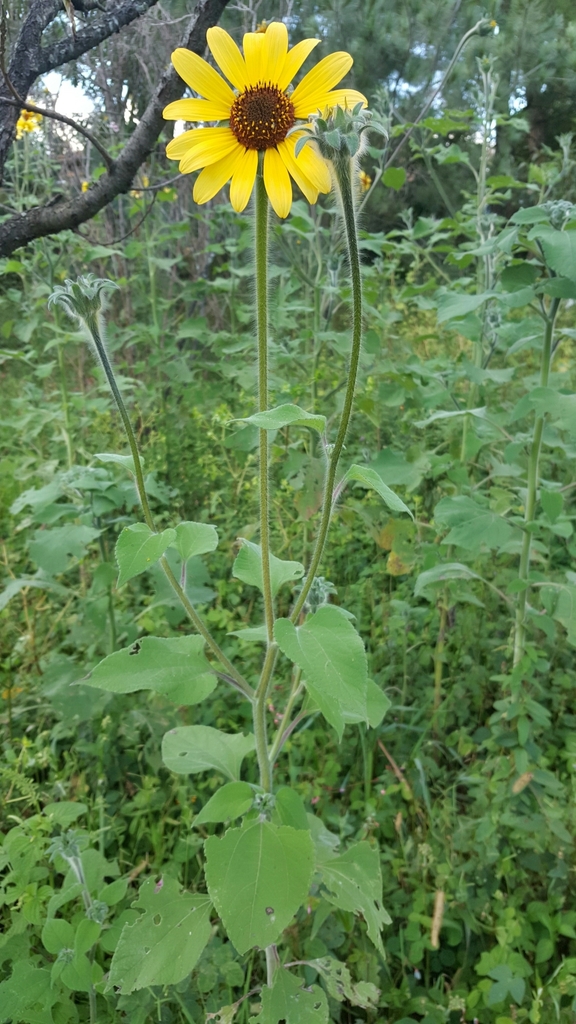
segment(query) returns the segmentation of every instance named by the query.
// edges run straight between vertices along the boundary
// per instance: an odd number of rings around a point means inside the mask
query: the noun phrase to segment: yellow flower
[[[88,191],[89,187],[89,182],[87,181],[82,181],[81,187],[81,191],[84,193]]]
[[[243,39],[243,55],[229,34],[220,27],[210,28],[207,33],[208,45],[214,58],[234,89],[205,61],[193,52],[180,48],[172,54],[173,65],[186,83],[203,98],[178,100],[165,107],[164,118],[194,122],[227,121],[227,126],[194,128],[176,137],[167,146],[168,158],[180,160],[179,170],[186,174],[203,168],[194,185],[193,197],[198,204],[206,203],[231,179],[230,200],[237,213],[245,209],[252,191],[258,167],[259,152],[263,152],[263,175],[266,190],[274,211],[283,219],[290,212],[292,197],[291,175],[310,203],[316,202],[319,192],[330,192],[331,180],[328,165],[309,144],[295,156],[295,145],[302,132],[287,133],[299,121],[306,122],[310,115],[334,106],[354,107],[359,101],[366,105],[365,97],[355,90],[333,88],[351,68],[353,61],[349,53],[337,52],[326,57],[303,78],[293,91],[289,91],[290,83],[319,40],[306,38],[289,50],[286,25],[273,21],[264,32],[246,33]]]
[[[361,170],[358,176],[361,190],[365,192],[368,191],[372,183],[372,178],[365,172]]]
[[[42,115],[34,112],[22,109],[16,125],[16,139],[20,140],[24,134],[36,130],[39,126],[42,119]]]

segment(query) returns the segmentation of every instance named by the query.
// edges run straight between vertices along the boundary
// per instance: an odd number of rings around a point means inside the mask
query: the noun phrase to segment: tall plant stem
[[[255,214],[256,299],[258,368],[258,411],[264,413],[268,408],[268,292],[267,269],[268,229],[268,199],[264,183],[262,167],[259,167],[256,181]],[[269,513],[268,446],[268,431],[261,429],[259,433],[259,479],[260,523],[264,608],[267,639],[270,645],[273,641],[274,612],[270,573]]]
[[[525,653],[526,639],[526,610],[531,553],[531,538],[530,525],[533,521],[534,517],[539,479],[539,462],[544,424],[544,414],[538,414],[535,419],[533,437],[530,452],[527,479],[527,490],[524,520],[525,527],[519,565],[519,579],[526,584],[518,594],[517,601],[514,634],[513,665],[517,666]],[[540,386],[547,387],[553,347],[554,324],[560,303],[560,299],[553,299],[547,313],[540,372]]]
[[[107,355],[98,324],[91,320],[87,324],[123,423],[133,460],[136,484],[146,524],[152,532],[157,532],[147,496],[141,462],[135,435],[123,399],[116,382],[113,370]],[[177,595],[190,620],[234,683],[247,697],[253,698],[253,691],[248,683],[226,656],[208,630],[175,577],[166,558],[162,556],[160,564],[170,584]]]
[[[360,265],[352,184],[352,162],[350,158],[342,155],[333,164],[342,207],[352,287],[352,347],[346,392],[336,440],[329,456],[324,492],[320,525],[311,561],[304,584],[291,616],[292,622],[296,622],[304,605],[321,561],[329,528],[332,511],[334,489],[338,467],[352,412],[361,347],[362,331],[362,291]]]

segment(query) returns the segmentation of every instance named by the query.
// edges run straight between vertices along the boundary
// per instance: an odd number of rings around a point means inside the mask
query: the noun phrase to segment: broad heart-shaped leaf
[[[205,873],[209,893],[222,920],[231,941],[241,955],[254,946],[264,948],[276,941],[307,897],[314,867],[314,846],[309,832],[259,821],[247,827],[228,830],[222,838],[210,837],[205,842],[206,864]]]
[[[218,545],[218,535],[215,527],[209,524],[187,521],[179,524],[176,528],[176,537],[174,544],[180,556],[185,563],[189,558],[214,551]]]
[[[307,427],[315,430],[320,433],[325,432],[326,420],[324,416],[310,413],[293,404],[285,404],[273,409],[253,414],[242,421],[253,425],[261,429],[277,430],[289,425]]]
[[[333,725],[341,739],[346,720],[345,715],[359,716],[356,720],[368,721],[367,695],[368,691],[368,679],[366,654],[362,640],[350,622],[336,607],[328,605],[322,607],[305,621],[304,625],[296,627],[287,619],[277,619],[274,628],[275,638],[282,652],[302,670],[306,686],[327,720]]]
[[[162,746],[162,758],[166,767],[178,774],[192,774],[212,769],[225,775],[234,781],[238,780],[242,761],[246,754],[255,749],[255,741],[252,733],[245,737],[242,733],[228,734],[208,726],[196,725],[175,728],[164,735]]]
[[[125,693],[148,689],[164,695],[179,704],[190,705],[200,702],[214,690],[217,678],[204,655],[205,642],[202,637],[192,635],[175,638],[143,637],[130,646],[110,655],[97,665],[81,682],[110,692]]]
[[[195,818],[193,824],[197,826],[206,822],[213,822],[217,823],[240,817],[251,807],[254,797],[254,791],[246,782],[231,782],[222,786],[207,802]]]
[[[476,550],[484,543],[490,548],[499,548],[512,539],[517,530],[501,516],[494,512],[488,507],[480,504],[471,497],[460,495],[460,496],[443,498],[435,507],[434,518],[438,525],[451,528],[448,534],[441,543],[458,545],[471,550]]]
[[[252,1020],[254,1024],[277,1024],[281,1021],[287,1024],[327,1024],[329,1018],[327,998],[322,988],[316,984],[308,988],[304,979],[291,974],[287,969],[280,967],[275,974],[272,989],[265,985],[261,992],[262,1009],[260,1014]]]
[[[158,883],[152,878],[145,881],[133,906],[145,912],[135,922],[124,926],[112,960],[107,991],[117,986],[124,995],[149,986],[176,984],[184,979],[195,966],[211,934],[210,917],[211,903],[206,895],[192,895],[183,891],[176,880],[168,876]]]
[[[176,537],[176,530],[168,529],[160,533],[153,533],[145,523],[137,523],[123,529],[117,541],[115,552],[118,565],[120,570],[117,584],[118,588],[135,576],[143,572],[156,562],[163,554]]]
[[[392,702],[374,681],[369,678],[367,689],[367,722],[373,728],[377,728],[381,723],[386,713],[391,706]],[[348,712],[343,712],[343,716],[346,724],[356,724],[364,719],[358,715]]]
[[[548,267],[560,275],[576,281],[576,230],[564,230],[560,231],[553,228],[538,225],[529,233],[529,238],[537,237],[541,244]]]
[[[263,586],[262,563],[262,553],[261,546],[243,539],[241,548],[235,560],[233,568],[233,575],[247,584],[254,585],[262,592]],[[304,573],[304,567],[300,562],[280,560],[270,552],[270,568],[272,593],[274,597],[283,584],[293,580],[300,579]]]
[[[377,848],[364,841],[351,846],[343,855],[325,861],[322,866],[322,881],[326,891],[324,895],[327,900],[341,909],[362,915],[366,922],[368,935],[380,953],[384,957],[384,949],[381,937],[381,930],[384,924],[391,924],[391,919],[382,905],[382,881],[379,852]]]
[[[413,514],[403,501],[399,498],[397,494],[386,485],[378,472],[374,469],[369,467],[358,465],[352,465],[345,474],[344,481],[358,481],[363,486],[375,490],[391,510],[401,512],[405,512],[413,518]]]
[[[548,387],[536,387],[523,396],[516,405],[511,416],[511,422],[530,414],[533,409],[538,416],[548,416],[549,420],[560,428],[568,431],[572,436],[576,436],[576,394],[565,394]]]

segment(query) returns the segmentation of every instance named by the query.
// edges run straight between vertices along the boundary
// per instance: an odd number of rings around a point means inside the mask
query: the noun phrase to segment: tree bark
[[[37,78],[69,61],[77,58],[144,14],[148,9],[156,4],[159,0],[122,0],[118,3],[113,0],[110,8],[80,31],[68,35],[49,46],[42,46],[42,34],[48,26],[63,9],[62,0],[32,0],[30,7],[10,56],[8,75],[15,89],[23,99],[27,98],[29,90]],[[0,75],[0,181],[7,156],[14,139],[15,126],[19,115],[18,107],[2,102],[3,98],[13,99],[10,91]]]
[[[182,96],[186,85],[170,66],[162,76],[155,93],[128,142],[110,170],[85,192],[70,199],[55,198],[45,205],[33,208],[23,214],[10,217],[0,224],[0,256],[7,256],[34,239],[57,233],[67,229],[74,229],[94,216],[120,193],[129,191],[136,172],[152,151],[164,124],[162,112],[166,105]],[[186,33],[181,45],[201,55],[205,51],[207,29],[218,22],[228,0],[198,0]],[[45,7],[54,6],[55,0],[37,0],[37,4]],[[136,0],[126,0],[133,5]]]

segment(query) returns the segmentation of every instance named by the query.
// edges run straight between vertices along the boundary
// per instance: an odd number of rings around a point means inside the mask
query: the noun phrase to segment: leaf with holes
[[[176,538],[176,530],[168,529],[160,533],[153,533],[145,523],[137,523],[123,529],[117,541],[115,552],[118,565],[120,570],[117,584],[119,588],[130,579],[151,567],[163,554]]]
[[[278,827],[267,821],[259,821],[247,827],[228,830],[222,838],[210,837],[205,842],[206,865],[205,872],[208,891],[221,918],[231,941],[241,955],[254,946],[262,948],[276,942],[307,897],[314,867],[314,848],[309,832],[285,826]]]
[[[208,726],[197,725],[180,727],[174,729],[165,734],[162,743],[162,756],[165,767],[179,774],[193,774],[211,769],[219,772],[235,781],[239,778],[242,761],[246,754],[255,749],[255,741],[252,733],[245,737],[242,733],[228,734]]]
[[[235,560],[233,568],[233,575],[247,584],[256,586],[261,592],[263,588],[262,559],[262,551],[261,546],[243,539],[241,548]],[[304,567],[300,562],[282,560],[270,553],[270,568],[272,595],[275,596],[283,584],[301,578],[304,574]]]
[[[191,973],[211,935],[210,915],[211,903],[207,895],[193,895],[184,891],[177,881],[169,876],[157,883],[151,878],[145,881],[133,906],[144,912],[134,924],[125,924],[113,957],[106,991],[111,991],[117,986],[124,995],[149,986],[177,984]]]
[[[192,636],[172,638],[143,637],[129,647],[113,653],[98,664],[82,682],[109,692],[128,693],[140,690],[152,690],[179,704],[190,705],[200,702],[214,690],[217,678],[204,654],[205,643],[202,637]]]
[[[329,956],[310,961],[310,966],[314,967],[320,974],[325,983],[330,996],[340,1002],[345,999],[353,1005],[372,1010],[377,1008],[380,991],[374,984],[367,982],[353,983],[350,972],[345,964]]]
[[[272,987],[264,986],[261,994],[262,1010],[258,1017],[252,1019],[254,1024],[278,1024],[283,1021],[287,1024],[327,1024],[329,1018],[327,1000],[324,991],[317,985],[308,987],[305,980],[294,975],[281,966],[275,974]]]
[[[385,956],[381,935],[382,925],[391,923],[391,919],[382,905],[382,880],[379,853],[378,849],[367,842],[359,842],[337,857],[327,860],[322,866],[322,881],[325,888],[325,898],[331,903],[341,909],[362,915],[366,923],[368,935],[382,956]]]

